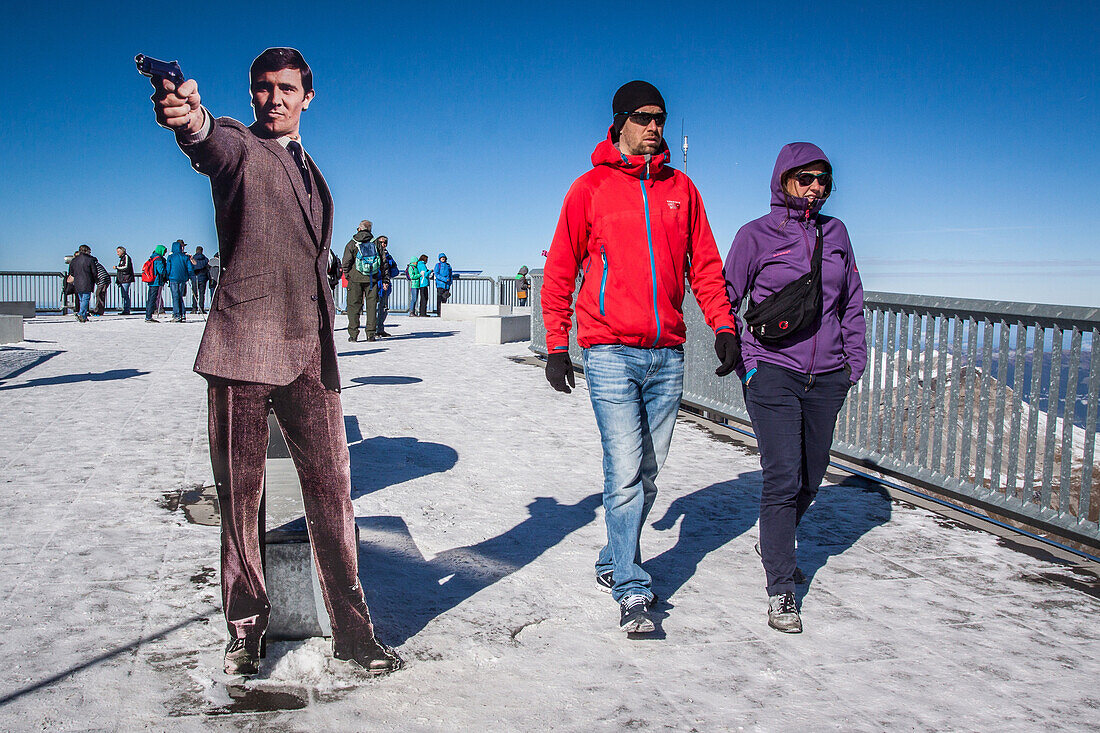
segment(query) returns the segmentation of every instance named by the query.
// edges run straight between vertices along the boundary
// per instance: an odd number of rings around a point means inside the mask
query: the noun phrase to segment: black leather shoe
[[[366,339],[366,341],[370,342],[374,342],[376,339],[376,335],[372,333],[373,334],[367,334]]]
[[[356,334],[354,335],[349,335],[348,340],[350,342],[357,342],[358,340],[358,335]]]
[[[260,637],[248,637],[244,638],[235,638],[230,640],[227,645],[224,657],[224,670],[227,674],[248,676],[257,674],[259,665],[261,641]]]
[[[356,663],[372,676],[380,676],[399,670],[404,666],[404,662],[395,651],[372,637],[364,638],[354,636],[348,639],[333,639],[333,656],[337,659],[350,661]]]
[[[379,337],[392,337],[390,336],[392,335],[387,332],[383,331],[378,331],[376,335]]]

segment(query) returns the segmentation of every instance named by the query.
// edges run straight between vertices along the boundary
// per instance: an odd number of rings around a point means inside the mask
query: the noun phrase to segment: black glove
[[[726,376],[734,370],[735,366],[741,359],[741,349],[738,337],[732,331],[724,330],[716,333],[715,350],[721,364],[715,371],[716,376]]]
[[[560,392],[567,393],[571,392],[570,386],[575,388],[575,378],[572,364],[567,351],[557,351],[548,356],[545,372],[547,380],[554,389]]]

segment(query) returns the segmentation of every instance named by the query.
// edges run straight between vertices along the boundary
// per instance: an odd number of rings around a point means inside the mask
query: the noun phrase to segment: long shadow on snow
[[[653,576],[654,590],[662,599],[669,599],[694,575],[699,564],[707,555],[743,533],[752,530],[758,519],[761,482],[761,471],[740,474],[736,479],[714,484],[674,500],[665,515],[651,524],[655,530],[668,530],[682,516],[678,541],[672,548],[644,563],[644,567]],[[846,551],[871,529],[889,521],[891,514],[891,500],[884,488],[858,477],[846,477],[837,484],[826,483],[798,527],[798,564],[807,578],[807,583],[797,587],[799,603],[807,593],[815,575],[833,557]],[[766,583],[762,567],[758,575],[749,581],[762,589]]]
[[[119,380],[146,375],[150,372],[132,369],[124,369],[110,370],[105,372],[62,375],[46,378],[37,378],[21,384],[0,386],[0,391],[42,386],[65,384],[88,381],[95,382]]]
[[[501,579],[526,566],[574,531],[594,520],[596,508],[601,504],[601,494],[592,494],[572,505],[564,505],[550,497],[537,497],[528,506],[529,518],[501,534],[476,544],[447,550],[429,561],[420,553],[403,519],[391,516],[357,517],[360,533],[359,562],[361,580],[371,612],[383,640],[391,644],[400,645],[423,629],[429,622]]]
[[[856,544],[858,540],[875,527],[888,523],[892,514],[892,500],[883,486],[856,476],[848,476],[836,484],[827,484],[822,487],[814,502],[803,517],[798,533],[798,565],[807,578],[807,583],[795,589],[799,604],[807,593],[817,572],[827,565],[830,558],[841,554]]]
[[[363,438],[357,416],[345,414],[345,426],[351,459],[352,499],[372,493],[381,489],[430,474],[449,471],[457,463],[458,455],[454,449],[444,444],[420,441],[413,437],[393,437],[377,436],[367,439]]]

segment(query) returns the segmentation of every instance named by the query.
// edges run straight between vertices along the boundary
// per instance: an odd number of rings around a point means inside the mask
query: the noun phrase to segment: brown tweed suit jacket
[[[317,165],[306,155],[315,182],[312,198],[308,195],[292,156],[277,141],[260,137],[252,129],[231,118],[217,118],[209,136],[198,144],[179,144],[196,170],[210,178],[222,268],[194,368],[201,375],[274,385],[288,385],[303,372],[320,333],[323,384],[329,389],[339,390],[339,378],[333,334],[334,306],[327,280],[334,201]]]

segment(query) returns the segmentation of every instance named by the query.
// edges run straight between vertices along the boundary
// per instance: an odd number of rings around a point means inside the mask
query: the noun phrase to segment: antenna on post
[[[683,164],[685,175],[687,172],[688,141],[688,137],[684,134],[684,122],[682,117],[682,127],[681,131],[682,135],[682,142]]]

